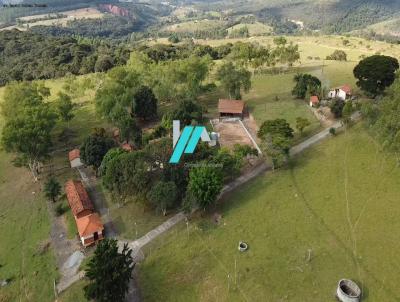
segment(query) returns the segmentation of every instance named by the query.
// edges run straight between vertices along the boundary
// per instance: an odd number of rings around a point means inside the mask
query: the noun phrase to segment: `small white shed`
[[[69,159],[71,167],[72,168],[78,168],[83,166],[83,163],[81,162],[80,155],[80,151],[79,149],[75,149],[69,152]]]

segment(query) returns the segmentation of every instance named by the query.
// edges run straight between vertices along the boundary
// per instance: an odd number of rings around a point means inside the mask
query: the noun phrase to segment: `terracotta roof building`
[[[93,204],[90,199],[88,194],[82,183],[83,182],[70,180],[65,185],[65,190],[67,198],[69,204],[75,219],[78,231],[82,244],[86,247],[93,244],[99,240],[104,239],[104,228],[99,215],[95,213]]]
[[[79,218],[75,218],[76,223],[79,235],[82,243],[85,247],[93,244],[100,240],[104,239],[104,227],[101,220],[99,215],[97,213],[93,213]]]
[[[243,118],[245,109],[245,105],[244,101],[240,100],[239,100],[220,99],[218,105],[218,110],[221,117],[225,116],[232,117],[238,117]]]
[[[65,185],[65,190],[70,207],[74,216],[79,218],[88,215],[94,211],[94,207],[82,183],[83,182],[70,180]]]

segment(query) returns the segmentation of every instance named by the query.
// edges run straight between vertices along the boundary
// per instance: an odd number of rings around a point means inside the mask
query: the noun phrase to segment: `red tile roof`
[[[128,143],[123,143],[121,146],[122,149],[129,152],[133,151],[133,150],[132,146]]]
[[[344,85],[339,88],[341,89],[347,94],[351,94],[352,92],[351,86],[347,84]]]
[[[318,96],[311,96],[310,98],[310,102],[314,104],[318,104],[319,103],[319,99]]]
[[[233,100],[225,99],[221,99],[219,100],[218,109],[220,113],[223,113],[237,114],[241,114],[243,113],[245,104],[244,101],[240,100]]]
[[[69,161],[72,161],[78,158],[80,158],[80,151],[79,149],[75,149],[69,152]]]
[[[92,213],[83,217],[75,219],[78,231],[80,237],[86,237],[91,235],[95,233],[96,232],[101,233],[104,229],[100,216],[96,213]]]
[[[69,204],[74,215],[75,216],[86,210],[94,211],[94,207],[82,183],[83,182],[70,180],[65,184],[65,190]]]

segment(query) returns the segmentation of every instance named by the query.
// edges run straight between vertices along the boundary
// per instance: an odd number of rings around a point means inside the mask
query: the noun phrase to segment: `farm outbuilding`
[[[69,180],[65,185],[65,190],[68,202],[75,219],[75,220],[82,245],[86,247],[91,245],[104,238],[104,229],[103,225],[99,216],[95,211],[94,206],[90,199],[88,194],[81,181],[77,181]]]
[[[80,151],[79,149],[75,149],[69,152],[69,159],[71,167],[72,168],[78,168],[83,166],[83,164],[80,158]]]
[[[220,117],[235,117],[243,119],[245,111],[245,105],[244,101],[240,100],[239,100],[220,99],[218,105],[218,109]]]
[[[319,100],[318,96],[311,96],[310,99],[310,104],[309,102],[310,107],[316,107],[318,106],[320,101]]]

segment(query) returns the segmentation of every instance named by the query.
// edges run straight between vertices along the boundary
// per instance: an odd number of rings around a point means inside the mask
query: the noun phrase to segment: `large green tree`
[[[56,115],[52,110],[49,104],[44,102],[44,98],[48,96],[48,91],[43,87],[37,84],[29,83],[18,83],[6,87],[4,94],[4,101],[2,105],[2,114],[5,120],[5,124],[2,130],[1,145],[7,152],[17,153],[18,162],[29,167],[35,179],[37,180],[41,163],[48,158],[50,150],[52,146],[51,133],[56,123]]]
[[[193,168],[190,172],[189,177],[188,192],[193,198],[197,205],[202,208],[205,208],[215,203],[219,194],[220,194],[223,185],[221,172],[214,167],[205,165],[199,167]]]
[[[125,116],[121,114],[121,110],[123,110],[129,114],[132,107],[132,103],[134,98],[134,95],[140,85],[140,78],[138,73],[132,70],[122,67],[117,67],[108,72],[107,77],[101,87],[97,90],[95,99],[96,101],[96,108],[99,113],[113,123],[117,124],[120,118]]]
[[[137,151],[135,152],[125,153],[115,157],[109,161],[106,167],[106,172],[103,178],[103,183],[106,189],[110,191],[115,199],[124,202],[130,196],[134,197],[146,195],[150,188],[153,172],[150,164],[145,153],[141,151]]]
[[[130,281],[132,278],[132,273],[135,265],[132,254],[132,250],[125,244],[121,252],[118,251],[118,245],[117,240],[111,239],[103,239],[97,246],[93,256],[87,265],[85,271],[85,275],[88,280],[88,284],[84,287],[84,291],[86,299],[101,302],[108,302],[110,301],[121,302],[125,301],[125,297],[128,291]]]
[[[170,181],[166,182],[160,181],[153,185],[151,189],[148,194],[148,199],[156,208],[162,212],[164,216],[167,214],[167,209],[175,205],[178,197],[178,191],[177,187],[174,182]]]
[[[60,92],[57,99],[55,103],[57,111],[57,112],[61,120],[68,123],[72,120],[74,116],[73,111],[74,107],[74,103],[72,101],[71,96],[62,92]]]
[[[273,169],[281,165],[288,159],[289,155],[290,148],[292,143],[293,135],[294,130],[292,129],[287,121],[283,119],[277,119],[273,120],[268,120],[263,123],[260,128],[258,132],[258,136],[262,142],[262,146],[267,155],[271,157],[273,165]]]
[[[370,95],[375,96],[382,93],[386,87],[391,86],[395,79],[395,74],[399,67],[399,63],[397,59],[392,57],[380,55],[375,55],[366,58],[359,62],[359,64],[355,67],[353,72],[355,77],[358,79],[357,86]]]
[[[222,87],[229,97],[231,99],[241,99],[241,91],[248,92],[251,87],[251,73],[243,67],[239,67],[235,66],[232,62],[227,62],[220,67],[217,72],[217,78],[220,82]]]
[[[86,138],[83,142],[80,148],[80,155],[83,162],[87,165],[91,166],[95,169],[96,173],[101,164],[104,157],[109,150],[115,146],[114,141],[110,138],[104,135],[102,135],[95,133]]]
[[[157,117],[157,103],[158,101],[153,92],[152,89],[146,86],[141,86],[138,90],[134,95],[133,108],[133,113],[138,117],[145,120],[151,119]]]

